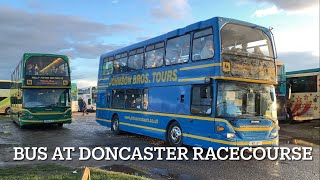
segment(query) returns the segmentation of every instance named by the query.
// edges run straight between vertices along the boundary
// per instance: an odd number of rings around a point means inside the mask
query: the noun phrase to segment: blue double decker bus
[[[275,91],[276,77],[275,54],[273,36],[269,29],[254,24],[227,18],[216,17],[192,24],[186,27],[172,31],[154,38],[147,40],[110,52],[101,55],[99,68],[96,118],[97,122],[104,126],[110,127],[116,135],[124,131],[144,135],[165,140],[172,146],[188,145],[215,148],[233,146],[278,146],[278,128]]]

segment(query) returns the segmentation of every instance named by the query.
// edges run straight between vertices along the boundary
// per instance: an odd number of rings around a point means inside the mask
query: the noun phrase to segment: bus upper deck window
[[[206,29],[201,31],[195,32],[193,38],[192,59],[194,61],[212,58],[214,55],[214,50],[213,37],[212,28],[208,29]]]
[[[154,45],[150,45],[146,47],[145,60],[145,65],[144,63],[145,68],[152,68],[161,67],[163,65],[164,47],[164,42],[159,42],[161,43],[157,43]]]
[[[166,54],[165,61],[166,65],[170,65],[184,63],[188,61],[189,60],[190,42],[190,34],[187,34],[185,35],[170,39],[167,41]]]

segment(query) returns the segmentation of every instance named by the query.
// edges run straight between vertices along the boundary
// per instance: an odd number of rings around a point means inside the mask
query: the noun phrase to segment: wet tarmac
[[[280,146],[291,147],[307,146],[313,148],[313,161],[272,161],[268,160],[258,161],[254,160],[246,161],[145,161],[116,161],[112,160],[108,161],[104,160],[98,161],[92,159],[85,161],[78,161],[79,152],[72,153],[73,161],[53,161],[49,160],[43,161],[13,161],[14,153],[13,147],[27,147],[31,146],[40,147],[48,147],[48,154],[52,153],[56,147],[87,147],[91,149],[98,147],[157,147],[166,146],[163,141],[143,136],[128,133],[118,136],[113,135],[109,128],[104,127],[95,122],[95,118],[94,114],[83,116],[75,114],[72,124],[66,124],[61,128],[55,125],[40,125],[21,129],[6,116],[0,116],[0,166],[7,166],[19,164],[42,163],[53,163],[75,167],[84,166],[92,166],[99,167],[104,169],[142,176],[155,179],[258,179],[319,179],[319,172],[320,164],[319,160],[320,130],[320,120],[316,121],[293,124],[280,124],[281,128],[280,133]]]

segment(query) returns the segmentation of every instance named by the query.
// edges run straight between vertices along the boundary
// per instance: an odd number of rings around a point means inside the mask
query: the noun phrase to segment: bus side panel
[[[104,126],[110,127],[111,125],[111,120],[112,118],[109,111],[103,110],[101,109],[97,109],[96,111],[96,115],[97,121],[98,123]],[[102,108],[108,108],[109,106],[109,102],[107,102],[106,96],[106,92],[110,91],[109,90],[103,89],[99,89],[97,93],[97,107]]]
[[[168,121],[168,118],[159,116],[152,115],[138,114],[133,113],[129,112],[119,112],[120,130],[148,136],[164,140],[165,139],[166,125]]]
[[[190,105],[189,107],[190,101],[190,86],[169,86],[165,87],[153,87],[149,88],[149,100],[148,111],[157,112],[162,112],[174,114],[188,114],[190,110]]]
[[[210,147],[214,147],[214,143],[213,145],[211,141],[205,140],[205,138],[212,138],[214,137],[214,133],[212,129],[214,122],[206,121],[195,119],[181,119],[181,121],[184,121],[188,123],[181,123],[188,126],[188,129],[182,127],[183,129],[183,144],[188,145],[201,147],[206,148]],[[202,132],[201,130],[202,128]]]
[[[105,108],[107,107],[106,92],[106,90],[102,90],[98,92],[97,95],[97,103],[98,107]]]
[[[308,92],[304,93],[292,93],[292,97],[289,102],[289,107],[293,116],[293,120],[307,120],[318,119],[320,118],[319,111],[319,96],[320,94],[315,92]]]

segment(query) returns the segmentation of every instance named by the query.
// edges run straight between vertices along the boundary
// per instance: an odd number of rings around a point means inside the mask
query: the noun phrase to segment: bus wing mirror
[[[291,87],[288,87],[288,91],[287,98],[288,100],[291,99]]]
[[[213,81],[214,80],[210,77],[206,77],[204,80],[205,85],[206,84],[210,84],[209,83],[211,84]]]

